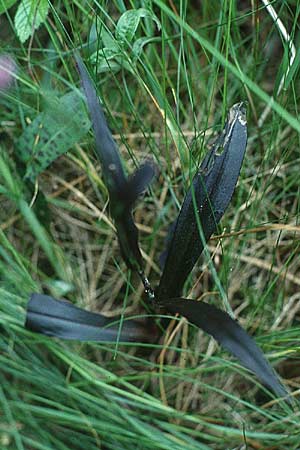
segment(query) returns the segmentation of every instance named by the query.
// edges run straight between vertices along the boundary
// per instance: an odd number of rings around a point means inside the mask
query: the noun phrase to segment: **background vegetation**
[[[108,315],[147,316],[147,305],[140,282],[125,271],[107,206],[107,195],[93,150],[94,141],[85,111],[74,88],[80,86],[72,52],[77,48],[92,71],[109,120],[128,172],[146,157],[154,158],[160,170],[151,190],[136,207],[135,218],[139,228],[147,273],[154,285],[160,274],[159,260],[168,226],[176,215],[185,190],[216,133],[222,128],[229,106],[242,100],[248,101],[248,146],[242,172],[231,204],[220,225],[218,234],[208,243],[209,257],[202,258],[186,286],[186,295],[226,307],[226,298],[240,322],[260,345],[296,397],[299,393],[300,226],[299,153],[299,61],[299,22],[300,3],[294,0],[272,2],[280,20],[275,21],[267,1],[117,1],[107,2],[64,0],[57,2],[0,0],[0,23],[1,53],[14,59],[14,80],[0,91],[0,204],[0,448],[11,450],[128,449],[294,449],[299,448],[299,411],[270,399],[255,378],[219,348],[215,342],[180,318],[172,320],[167,330],[152,344],[110,344],[65,342],[34,334],[24,329],[26,306],[31,291],[67,298],[79,306]]]

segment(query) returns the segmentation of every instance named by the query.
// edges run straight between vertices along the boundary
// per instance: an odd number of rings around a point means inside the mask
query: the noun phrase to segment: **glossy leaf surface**
[[[168,240],[169,244],[166,252],[164,268],[157,292],[158,299],[180,296],[187,277],[193,268],[201,253],[207,241],[214,232],[230,201],[238,178],[246,149],[247,137],[247,131],[245,110],[243,102],[235,105],[230,109],[224,129],[215,142],[212,148],[204,160],[187,193],[175,225],[171,228],[171,232]],[[201,226],[199,231],[199,222]]]
[[[124,320],[119,331],[118,319],[110,319],[102,315],[90,312],[77,307],[65,300],[58,300],[50,296],[39,294],[32,294],[27,309],[27,313],[25,327],[29,330],[50,336],[66,339],[85,341],[105,341],[114,342],[118,340],[125,342],[133,341],[140,342],[150,341],[153,337],[153,330],[148,328],[140,323],[129,320]]]
[[[163,302],[163,306],[169,311],[173,313],[178,313],[187,318],[190,322],[209,334],[231,353],[247,368],[253,372],[265,385],[271,389],[279,396],[286,396],[288,394],[275,372],[266,359],[263,353],[252,338],[245,332],[241,326],[226,313],[213,306],[206,303],[180,298],[176,298]]]

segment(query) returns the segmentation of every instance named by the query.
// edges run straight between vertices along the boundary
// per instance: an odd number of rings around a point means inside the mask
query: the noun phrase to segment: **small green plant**
[[[160,22],[153,12],[150,9],[142,8],[137,9],[130,9],[124,12],[118,20],[113,38],[111,34],[102,27],[100,34],[100,38],[102,42],[102,47],[96,50],[91,56],[91,60],[94,61],[97,66],[97,72],[103,72],[110,71],[117,72],[122,68],[132,72],[132,66],[124,57],[127,51],[132,52],[132,62],[135,63],[141,54],[144,46],[156,40],[153,36],[142,37],[135,39],[136,32],[142,19],[149,19],[154,22],[158,30],[161,28]]]
[[[211,335],[230,352],[239,359],[244,366],[254,372],[262,382],[280,396],[286,396],[287,392],[274,371],[255,342],[229,314],[203,301],[199,302],[181,297],[184,284],[200,255],[205,249],[206,242],[214,232],[230,201],[239,175],[247,144],[247,127],[245,106],[243,102],[238,103],[230,108],[225,126],[202,163],[189,188],[176,221],[170,228],[165,251],[161,259],[163,267],[158,287],[154,290],[144,273],[143,262],[138,242],[138,232],[132,216],[132,207],[140,195],[148,186],[155,174],[154,164],[146,161],[129,178],[125,175],[119,153],[107,124],[95,89],[88,72],[80,57],[76,55],[76,61],[87,103],[95,136],[96,152],[101,164],[104,180],[109,194],[111,215],[114,220],[122,256],[128,268],[138,273],[144,285],[145,292],[154,311],[183,315],[192,323]],[[85,311],[64,300],[57,300],[47,295],[33,294],[28,305],[26,327],[33,331],[62,338],[95,341],[136,341],[152,339],[152,328],[133,320],[124,320],[120,331],[116,322],[101,315]]]
[[[18,5],[14,18],[14,22],[16,30],[19,40],[23,43],[30,37],[33,35],[34,31],[40,27],[40,25],[44,24],[47,18],[49,11],[49,4],[48,0],[21,0]],[[0,0],[0,14],[4,13],[10,8],[17,3],[17,0]]]

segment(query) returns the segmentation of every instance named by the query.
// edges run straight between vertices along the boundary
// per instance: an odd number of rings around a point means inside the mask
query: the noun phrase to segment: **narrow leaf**
[[[104,114],[91,79],[84,64],[79,56],[76,56],[76,63],[80,75],[92,121],[95,135],[96,147],[96,151],[102,166],[103,175],[109,193],[110,201],[110,211],[115,223],[122,255],[128,267],[141,273],[143,264],[140,250],[138,244],[138,231],[133,221],[131,209],[138,196],[149,184],[153,176],[153,168],[148,164],[142,165],[133,176],[128,180],[125,175],[117,147],[106,122]]]
[[[279,396],[285,396],[289,394],[281,383],[278,376],[266,359],[263,353],[252,338],[247,334],[241,326],[226,313],[211,305],[204,302],[200,302],[179,298],[175,298],[163,302],[163,307],[173,313],[178,313],[184,316],[191,322],[215,338],[220,344],[237,358],[244,366],[250,370],[267,386]]]
[[[118,319],[110,319],[102,315],[86,311],[65,300],[58,300],[50,296],[39,294],[32,294],[28,305],[25,326],[29,330],[46,335],[65,339],[85,341],[110,341],[108,342],[121,341],[125,342],[134,341],[151,341],[153,334],[153,327],[149,328],[142,324],[132,320],[127,320],[123,321],[121,330],[119,330]]]
[[[246,148],[247,136],[246,118],[244,104],[240,103],[235,105],[230,109],[225,127],[201,165],[200,169],[194,178],[191,186],[187,193],[175,225],[169,237],[169,247],[165,256],[165,264],[157,294],[158,298],[168,298],[180,296],[186,279],[202,252],[205,244],[215,230],[231,199],[240,171]],[[203,232],[199,231],[197,215]]]

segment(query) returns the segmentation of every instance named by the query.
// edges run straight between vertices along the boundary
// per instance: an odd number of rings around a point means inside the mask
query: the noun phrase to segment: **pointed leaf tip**
[[[117,147],[107,123],[102,107],[98,98],[96,90],[86,67],[79,55],[75,55],[76,64],[81,80],[92,122],[95,136],[96,148],[96,152],[101,164],[106,185],[109,192],[112,196],[115,192],[123,189],[126,179]]]
[[[187,318],[190,322],[209,334],[215,339],[227,350],[235,356],[244,366],[250,370],[268,387],[276,394],[281,397],[287,397],[288,393],[274,370],[266,359],[262,351],[255,342],[238,323],[234,320],[225,312],[213,306],[201,301],[202,302],[180,298],[175,298],[161,302],[162,306],[172,313],[178,313]],[[285,399],[290,403],[290,397]]]
[[[127,267],[136,271],[141,272],[143,265],[142,257],[138,243],[138,231],[132,216],[132,208],[139,195],[147,188],[154,175],[154,166],[148,163],[143,164],[128,180],[126,177],[122,165],[120,156],[116,145],[108,126],[93,83],[85,66],[79,55],[75,55],[76,64],[80,76],[92,122],[95,136],[96,147],[96,151],[100,161],[105,182],[109,193],[110,205],[110,211],[115,223],[122,255]]]
[[[163,256],[165,263],[157,294],[158,298],[168,298],[180,296],[187,277],[193,268],[210,236],[216,231],[217,226],[227,207],[233,194],[245,153],[247,140],[247,130],[245,104],[241,102],[234,105],[229,111],[225,127],[216,140],[210,151],[203,161],[200,168],[194,178],[185,198],[179,214],[174,226],[170,228],[167,250]],[[202,227],[199,231],[199,222]]]

